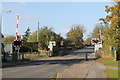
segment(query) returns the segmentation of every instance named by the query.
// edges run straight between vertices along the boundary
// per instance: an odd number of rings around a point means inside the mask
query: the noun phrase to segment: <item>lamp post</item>
[[[1,31],[2,27],[2,14],[3,12],[7,12],[7,13],[11,12],[11,10],[7,10],[5,11],[0,11],[0,59],[1,59],[2,50],[1,52],[2,48],[1,50],[2,46],[2,35]],[[1,60],[0,60],[0,64],[2,64]],[[2,73],[0,76],[1,77],[2,77]],[[1,74],[1,69],[0,72]],[[0,67],[1,67],[1,66],[0,65]]]
[[[8,13],[12,11],[10,10],[4,10],[6,11],[1,11],[0,16],[0,52],[1,54],[2,42],[2,32],[1,34],[2,26],[2,22],[3,20],[2,15],[4,12]]]

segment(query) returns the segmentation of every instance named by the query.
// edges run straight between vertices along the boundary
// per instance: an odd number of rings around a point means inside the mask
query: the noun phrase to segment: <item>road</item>
[[[41,60],[33,61],[33,63],[31,63],[24,65],[20,65],[15,67],[3,68],[2,71],[2,77],[5,78],[46,78],[50,77],[55,74],[55,73],[60,71],[67,67],[71,66],[71,65],[79,63],[83,60],[84,60],[85,56],[86,53],[91,54],[93,53],[93,47],[87,47],[89,48],[80,49],[72,52],[69,55],[56,57],[49,58],[51,59]]]

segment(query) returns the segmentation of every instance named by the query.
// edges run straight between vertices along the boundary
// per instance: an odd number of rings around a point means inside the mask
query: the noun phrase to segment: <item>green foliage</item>
[[[23,46],[21,47],[20,52],[35,52],[33,51],[37,52],[38,50],[38,42],[23,42]]]
[[[83,40],[83,31],[84,33],[83,26],[81,25],[73,25],[71,29],[67,34],[67,40],[69,40],[73,46],[74,43],[75,47],[81,47]]]
[[[91,38],[90,37],[86,39],[85,42],[87,45],[91,45]]]
[[[103,33],[104,26],[101,24],[97,24],[93,30],[92,37],[95,38],[100,38],[100,29]]]
[[[22,35],[22,40],[27,41],[30,34],[31,34],[30,29],[28,26],[27,30],[26,30],[24,35]]]
[[[101,21],[103,21],[105,27],[104,32],[104,39],[103,43],[105,50],[108,46],[109,47],[115,48],[114,49],[113,53],[115,51],[118,53],[120,49],[120,43],[119,45],[120,41],[120,7],[119,9],[120,5],[120,1],[117,1],[119,2],[115,2],[117,3],[110,7],[109,6],[105,6],[106,10],[105,11],[110,14],[108,15],[104,18],[100,18]],[[109,52],[109,49],[108,50]]]
[[[15,36],[9,35],[11,36],[8,36],[2,39],[2,42],[5,43],[12,43],[13,41],[14,39],[15,41]]]
[[[45,26],[44,27],[33,33],[29,36],[28,42],[38,42],[38,46],[39,50],[48,49],[49,41],[56,41],[56,43],[61,42],[59,41],[63,38],[59,35],[61,34],[57,34],[53,31],[52,30],[52,29]],[[38,41],[37,38],[37,32],[38,34]]]
[[[92,34],[93,38],[99,38],[99,26],[96,26],[94,29]]]

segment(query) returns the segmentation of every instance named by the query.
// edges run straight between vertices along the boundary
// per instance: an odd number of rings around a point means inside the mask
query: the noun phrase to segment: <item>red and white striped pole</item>
[[[19,14],[17,14],[16,17],[17,22],[16,25],[16,41],[18,38],[18,30],[19,24],[18,23],[20,16],[19,18]]]

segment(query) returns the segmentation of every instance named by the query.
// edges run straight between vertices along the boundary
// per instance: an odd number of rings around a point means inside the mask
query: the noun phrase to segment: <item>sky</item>
[[[19,26],[18,31],[19,35],[25,34],[24,33],[29,26],[30,28],[32,33],[36,31],[37,30],[38,20],[40,24],[40,27],[47,26],[50,28],[53,28],[53,31],[57,32],[55,33],[60,33],[62,36],[66,38],[66,34],[71,28],[73,24],[79,24],[83,25],[86,32],[84,34],[84,38],[87,38],[87,34],[88,36],[93,30],[96,24],[99,23],[99,18],[103,18],[107,15],[105,11],[105,5],[109,5],[109,6],[113,5],[112,3],[108,2],[3,2],[2,4],[3,18],[3,22],[2,33],[6,36],[11,35],[15,35],[16,29],[16,18],[17,12],[20,16],[19,22]],[[6,10],[11,10],[11,12],[9,13],[5,13],[4,11]]]

